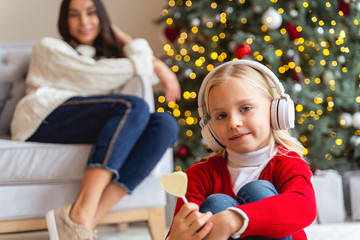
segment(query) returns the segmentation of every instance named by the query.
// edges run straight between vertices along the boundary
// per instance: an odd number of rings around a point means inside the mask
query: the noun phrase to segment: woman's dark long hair
[[[122,50],[123,46],[116,38],[112,30],[110,21],[104,6],[101,0],[92,0],[96,7],[99,20],[100,28],[100,32],[94,42],[93,46],[96,50],[96,54],[95,58],[99,58],[103,57],[110,58],[114,58],[125,57]],[[58,29],[60,34],[66,42],[75,48],[79,45],[79,42],[70,35],[68,24],[69,5],[72,0],[63,0],[61,4],[58,23]]]

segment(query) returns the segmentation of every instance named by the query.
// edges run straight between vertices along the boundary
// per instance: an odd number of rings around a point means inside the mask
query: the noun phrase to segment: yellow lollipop
[[[172,173],[163,175],[160,180],[160,183],[163,189],[170,194],[174,195],[174,196],[182,198],[185,203],[187,203],[188,202],[185,196],[187,189],[187,185],[188,179],[187,181],[187,176],[184,172],[180,171],[179,171]]]

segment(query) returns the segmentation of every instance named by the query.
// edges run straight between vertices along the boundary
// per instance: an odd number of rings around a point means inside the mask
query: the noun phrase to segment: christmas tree
[[[197,93],[203,79],[208,72],[221,63],[235,59],[252,59],[264,64],[274,72],[282,82],[287,92],[294,100],[296,112],[296,127],[291,131],[303,143],[305,157],[314,168],[326,169],[330,168],[355,169],[360,167],[360,2],[347,0],[311,1],[305,0],[190,0],[169,0],[157,23],[164,25],[164,33],[168,41],[164,48],[167,55],[167,63],[177,75],[182,87],[183,97],[180,102],[166,104],[163,96],[157,96],[157,111],[168,111],[176,117],[181,128],[179,139],[175,150],[176,164],[186,168],[199,158],[207,155],[209,151],[201,137],[197,107]]]

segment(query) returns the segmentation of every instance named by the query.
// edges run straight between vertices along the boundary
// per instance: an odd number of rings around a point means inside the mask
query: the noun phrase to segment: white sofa
[[[14,109],[18,100],[24,95],[25,87],[25,78],[31,54],[33,43],[1,43],[0,48],[0,176],[0,233],[46,229],[44,214],[49,210],[74,201],[81,181],[84,169],[91,146],[76,144],[49,144],[11,141],[9,128]],[[127,196],[116,205],[102,220],[102,224],[114,223],[118,224],[137,221],[147,221],[153,239],[163,239],[165,231],[165,216],[166,194],[160,187],[159,178],[164,174],[173,171],[172,150],[169,149],[156,167],[151,173],[135,190],[132,195]],[[144,77],[139,77],[124,89],[124,93],[132,93],[143,97],[149,104],[151,111],[154,111],[154,107],[152,87]]]

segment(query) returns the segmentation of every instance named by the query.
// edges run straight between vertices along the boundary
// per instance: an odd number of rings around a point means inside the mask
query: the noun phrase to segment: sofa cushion
[[[32,183],[59,182],[80,181],[83,176],[87,161],[92,145],[84,144],[56,144],[29,142],[22,142],[0,139],[0,168],[2,173],[0,175],[0,186],[8,185],[27,184]],[[159,164],[154,168],[150,174],[158,176],[163,173],[172,172],[172,163],[165,159],[171,158],[172,150],[168,149],[161,159]]]
[[[79,144],[53,144],[29,142],[19,142],[0,139],[0,169],[2,169],[2,174],[0,174],[0,185],[11,184],[13,185],[27,183],[37,183],[49,181],[53,182],[58,181],[64,181],[81,180],[87,161],[91,149],[91,145]]]
[[[2,90],[0,93],[0,136],[10,136],[10,126],[12,118],[17,102],[24,96],[25,92],[25,80],[30,59],[33,43],[28,43],[30,44],[17,45],[12,48],[11,45],[4,44],[0,45],[0,87]]]
[[[30,218],[44,217],[46,212],[52,209],[74,202],[80,186],[80,181],[74,181],[70,182],[56,182],[16,185],[15,186],[11,185],[0,186],[0,221],[7,220],[25,219]],[[161,187],[159,183],[161,177],[153,176],[149,176],[135,189],[131,195],[127,195],[113,207],[111,211],[127,210],[140,208],[163,207],[166,203],[166,194]]]

